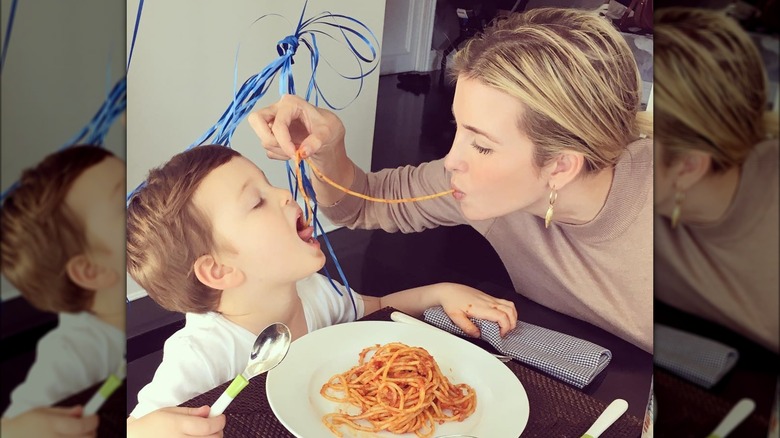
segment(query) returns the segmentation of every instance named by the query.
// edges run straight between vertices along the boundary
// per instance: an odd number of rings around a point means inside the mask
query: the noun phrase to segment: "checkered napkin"
[[[518,321],[515,329],[502,338],[499,333],[499,327],[496,322],[477,319],[471,319],[480,330],[482,339],[489,343],[500,352],[526,364],[531,365],[557,378],[578,388],[582,388],[591,382],[611,361],[611,351],[593,343],[564,334],[520,321]],[[463,336],[468,336],[452,322],[441,306],[428,309],[424,312],[424,317],[427,322],[451,333]]]
[[[708,389],[718,383],[735,365],[739,357],[739,353],[733,348],[718,342],[693,334],[679,330],[657,323],[654,327],[654,363],[683,378]]]

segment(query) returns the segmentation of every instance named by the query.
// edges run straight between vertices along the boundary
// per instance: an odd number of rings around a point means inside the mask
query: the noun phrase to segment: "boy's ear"
[[[217,290],[223,290],[234,288],[240,285],[244,280],[244,274],[238,269],[228,265],[220,263],[211,255],[207,255],[200,256],[194,263],[194,272],[199,281],[207,286]]]
[[[84,289],[94,291],[105,289],[114,285],[119,279],[118,274],[111,269],[100,264],[94,262],[85,254],[80,254],[71,258],[66,265],[66,272],[69,278],[76,284]]]

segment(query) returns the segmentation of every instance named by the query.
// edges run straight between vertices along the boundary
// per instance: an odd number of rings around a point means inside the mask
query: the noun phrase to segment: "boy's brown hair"
[[[217,249],[211,224],[207,216],[193,204],[193,197],[202,180],[212,171],[240,154],[228,147],[216,145],[207,145],[197,147],[176,155],[164,165],[150,171],[144,186],[130,200],[127,213],[127,263],[128,273],[159,305],[171,311],[201,313],[216,310],[222,292],[202,284],[195,275],[193,268],[195,261],[201,256],[211,253]]]
[[[54,312],[78,312],[90,309],[95,291],[84,289],[72,281],[67,273],[66,267],[70,258],[85,252],[87,246],[84,225],[78,216],[65,204],[65,199],[75,180],[86,170],[114,154],[98,146],[83,145],[70,147],[49,155],[36,166],[25,170],[20,178],[18,187],[10,193],[3,203],[0,212],[0,251],[2,262],[2,273],[19,291],[30,304],[43,311]]]

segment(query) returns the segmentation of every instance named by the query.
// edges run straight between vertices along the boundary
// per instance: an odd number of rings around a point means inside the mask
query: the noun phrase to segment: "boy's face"
[[[126,213],[124,202],[124,192],[126,181],[126,168],[122,161],[114,157],[109,157],[83,171],[74,181],[65,198],[65,203],[83,224],[87,246],[86,254],[91,262],[113,271],[118,280],[125,271],[125,235]]]
[[[193,203],[209,218],[218,248],[217,258],[219,262],[241,270],[248,280],[256,284],[277,284],[299,280],[319,270],[325,264],[325,258],[316,239],[312,238],[312,227],[303,228],[301,208],[293,201],[290,191],[273,187],[258,167],[244,157],[235,157],[212,171],[203,180],[193,196]]]

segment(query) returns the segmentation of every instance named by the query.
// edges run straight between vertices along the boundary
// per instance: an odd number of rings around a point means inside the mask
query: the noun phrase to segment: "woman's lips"
[[[455,184],[451,183],[451,187],[453,191],[452,196],[458,201],[462,200],[465,196],[465,193],[464,193],[458,189],[458,188]]]

